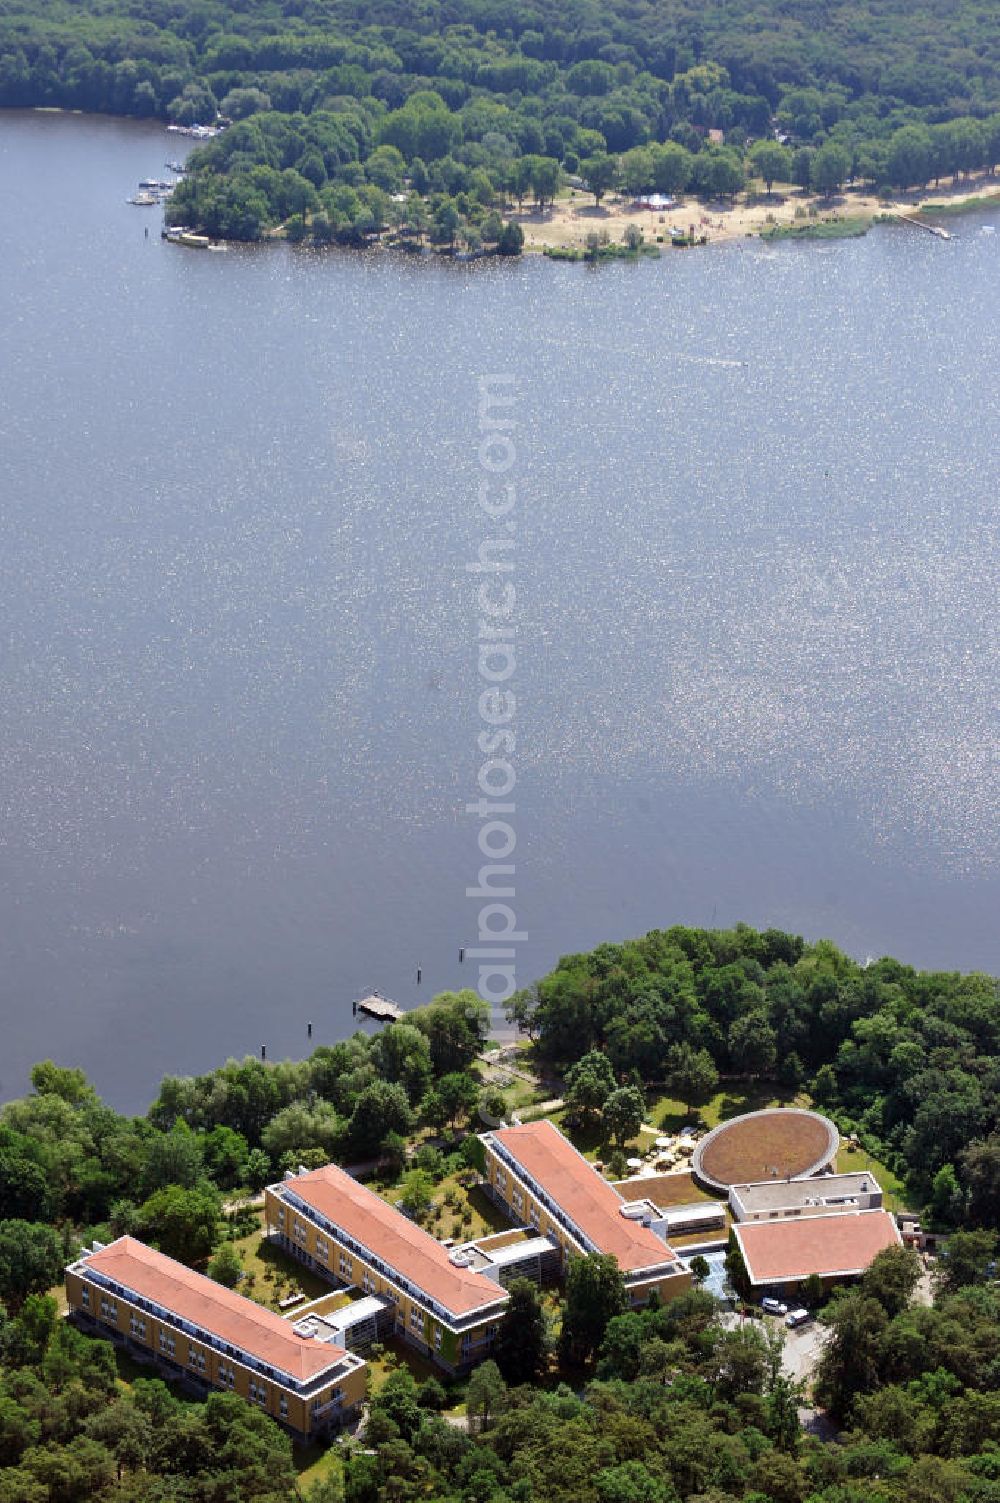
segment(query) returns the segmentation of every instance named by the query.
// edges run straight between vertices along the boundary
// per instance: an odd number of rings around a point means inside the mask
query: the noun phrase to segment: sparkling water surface
[[[729,247],[595,269],[536,261],[468,264],[264,246],[203,254],[160,242],[158,213],[125,204],[139,177],[159,174],[178,143],[155,125],[0,112],[0,1009],[0,1098],[21,1092],[35,1058],[81,1064],[116,1105],[140,1109],[164,1072],[191,1072],[265,1045],[274,1058],[351,1030],[351,999],[373,985],[405,1005],[476,978],[458,949],[475,944],[476,821],[463,813],[479,769],[476,580],[464,567],[490,530],[477,508],[478,381],[485,375],[516,375],[517,919],[525,931],[517,977],[526,984],[564,953],[673,922],[770,924],[925,966],[999,971],[997,553],[1000,215],[958,219],[948,244],[903,227],[836,244]]]

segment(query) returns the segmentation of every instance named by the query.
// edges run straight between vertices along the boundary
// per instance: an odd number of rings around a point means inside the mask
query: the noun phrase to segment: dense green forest
[[[440,1194],[463,1235],[461,1187],[476,1180],[476,1108],[506,1112],[479,1061],[489,1013],[473,992],[447,994],[370,1037],[360,1034],[293,1062],[232,1061],[197,1078],[167,1077],[146,1115],[126,1118],[104,1103],[79,1071],[44,1062],[33,1069],[31,1093],[0,1108],[0,1503],[278,1503],[377,1503],[425,1498],[442,1503],[872,1503],[1000,1503],[1000,1294],[995,1264],[1000,1191],[1000,1138],[996,1137],[1000,1019],[996,982],[988,976],[922,973],[887,958],[861,968],[830,944],[742,926],[723,932],[678,927],[564,959],[548,977],[511,1001],[547,1091],[562,1083],[569,1109],[605,1142],[624,1144],[664,1089],[691,1108],[719,1092],[808,1093],[908,1183],[910,1204],[952,1231],[935,1275],[933,1306],[916,1297],[919,1260],[903,1248],[881,1254],[859,1285],[817,1302],[829,1335],[810,1396],[837,1428],[837,1442],[806,1433],[797,1413],[808,1397],[781,1367],[780,1333],[758,1320],[727,1327],[711,1297],[699,1288],[665,1306],[632,1312],[615,1262],[597,1255],[572,1263],[561,1298],[516,1284],[494,1356],[465,1383],[439,1383],[393,1358],[375,1390],[363,1442],[338,1448],[343,1463],[310,1485],[298,1483],[291,1443],[272,1421],[228,1394],[193,1403],[139,1372],[120,1373],[110,1345],[67,1327],[49,1293],[82,1239],[133,1232],[228,1284],[240,1282],[245,1212],[225,1213],[223,1202],[297,1165],[382,1159],[381,1177],[417,1218]],[[458,1427],[441,1411],[463,1402],[469,1428]]]
[[[511,1012],[536,1038],[541,1056],[563,1069],[600,1050],[620,1079],[632,1074],[645,1087],[662,1081],[681,1099],[697,1103],[715,1090],[719,1076],[757,1076],[793,1089],[803,1086],[846,1135],[856,1131],[863,1145],[908,1183],[915,1208],[929,1202],[943,1221],[993,1227],[1000,1225],[1000,1015],[997,981],[986,974],[922,973],[888,958],[861,967],[828,942],[811,944],[778,931],[759,932],[741,924],[728,932],[674,927],[622,945],[604,945],[589,954],[564,958],[550,976],[516,998]]]
[[[379,0],[361,7],[348,0],[86,0],[4,0],[0,7],[0,106],[56,106],[170,119],[181,124],[214,121],[219,112],[236,124],[194,155],[192,176],[176,196],[175,213],[218,234],[255,239],[270,225],[289,222],[293,238],[363,241],[391,227],[413,242],[498,244],[503,204],[529,195],[543,205],[568,177],[599,195],[611,188],[730,195],[751,178],[795,182],[827,193],[851,178],[906,187],[1000,162],[1000,11],[985,3],[913,4],[906,0],[789,6],[738,0],[705,8],[686,0],[556,4],[551,0]]]
[[[826,1313],[832,1335],[816,1381],[844,1425],[838,1444],[813,1438],[799,1428],[800,1387],[781,1371],[779,1342],[755,1323],[725,1330],[712,1297],[697,1289],[662,1308],[616,1313],[612,1297],[586,1385],[525,1380],[510,1358],[544,1351],[523,1318],[540,1315],[537,1291],[529,1284],[514,1286],[520,1327],[508,1316],[506,1355],[475,1370],[466,1392],[469,1431],[457,1428],[439,1412],[449,1399],[435,1378],[418,1383],[404,1366],[391,1373],[372,1400],[363,1447],[347,1446],[342,1469],[302,1492],[296,1484],[290,1443],[274,1422],[234,1395],[213,1394],[202,1405],[180,1401],[160,1380],[140,1377],[122,1387],[109,1343],[86,1338],[57,1318],[54,1299],[34,1295],[15,1317],[0,1321],[0,1503],[293,1503],[403,1503],[422,1498],[448,1503],[890,1503],[997,1503],[1000,1494],[1000,1296],[981,1281],[942,1287],[934,1308],[912,1304],[913,1255],[897,1250],[881,1255],[857,1289],[834,1300]]]

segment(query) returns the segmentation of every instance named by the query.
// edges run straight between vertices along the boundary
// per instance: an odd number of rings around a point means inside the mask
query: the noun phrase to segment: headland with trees
[[[233,124],[192,155],[190,174],[175,196],[173,215],[220,238],[257,239],[280,227],[291,239],[366,245],[390,233],[405,244],[517,253],[520,226],[505,217],[512,204],[550,205],[569,187],[599,202],[611,191],[724,200],[757,183],[769,194],[777,183],[829,197],[849,182],[873,190],[902,190],[993,171],[1000,158],[1000,17],[988,7],[960,6],[960,15],[900,1],[793,16],[779,6],[751,7],[747,0],[709,11],[686,0],[662,8],[613,0],[595,9],[509,0],[457,0],[414,8],[389,0],[358,10],[348,3],[181,0],[164,10],[144,0],[75,4],[67,0],[10,0],[0,16],[0,107],[59,107],[163,119],[185,126],[225,117]]]

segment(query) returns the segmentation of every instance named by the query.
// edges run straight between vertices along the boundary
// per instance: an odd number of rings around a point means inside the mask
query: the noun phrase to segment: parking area
[[[793,1329],[785,1328],[783,1322],[774,1320],[784,1328],[785,1342],[783,1357],[783,1367],[788,1376],[794,1379],[807,1382],[811,1380],[823,1346],[826,1329],[813,1318],[805,1324]]]
[[[790,1329],[786,1326],[783,1318],[765,1315],[762,1319],[763,1328],[781,1331],[784,1337],[783,1368],[789,1378],[807,1383],[811,1381],[821,1352],[825,1336],[825,1328],[813,1318],[802,1326]],[[721,1316],[722,1324],[728,1328],[735,1328],[741,1323],[741,1316],[736,1312],[730,1311]]]

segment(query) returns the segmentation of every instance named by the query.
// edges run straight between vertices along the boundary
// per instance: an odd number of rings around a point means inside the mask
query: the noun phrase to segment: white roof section
[[[842,1203],[868,1196],[882,1196],[881,1187],[873,1174],[866,1171],[801,1178],[763,1181],[734,1185],[730,1188],[730,1204],[738,1202],[747,1212],[776,1211],[800,1207]]]
[[[554,1245],[548,1238],[539,1236],[505,1244],[494,1249],[479,1248],[484,1257],[494,1266],[504,1266],[517,1263],[529,1258],[545,1256],[554,1251]]]

